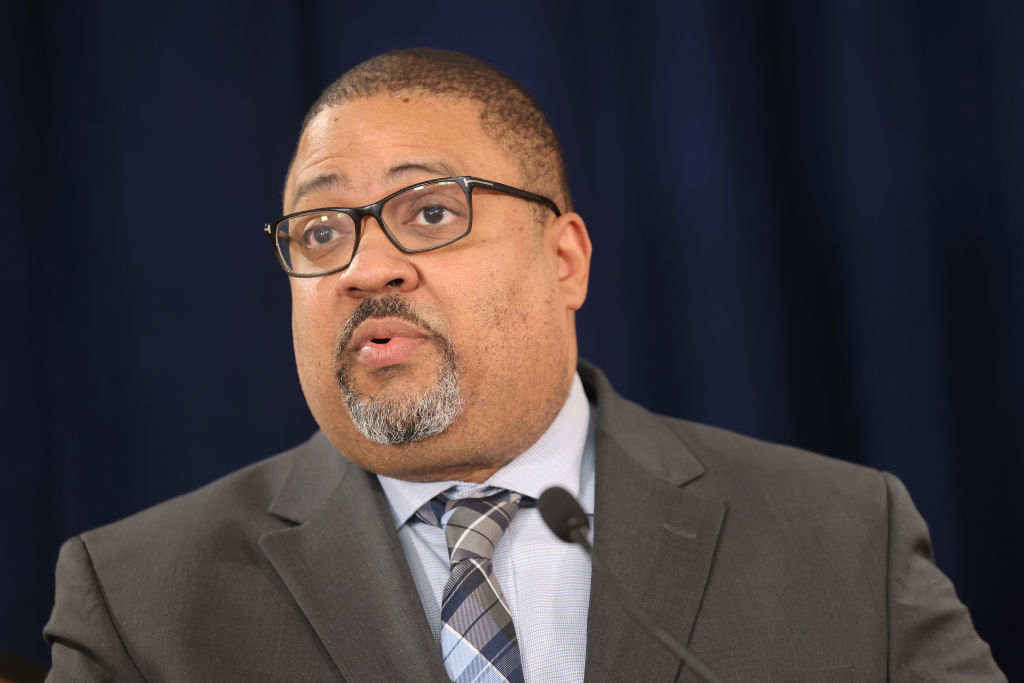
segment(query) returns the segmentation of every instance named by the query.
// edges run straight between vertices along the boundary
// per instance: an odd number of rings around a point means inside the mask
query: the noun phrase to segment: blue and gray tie
[[[487,497],[447,500],[440,496],[421,508],[418,516],[429,523],[443,527],[449,551],[451,573],[442,593],[442,618],[441,647],[445,666],[451,680],[457,683],[495,683],[523,681],[522,665],[514,625],[492,567],[492,558],[495,547],[519,508],[521,494],[503,491]]]

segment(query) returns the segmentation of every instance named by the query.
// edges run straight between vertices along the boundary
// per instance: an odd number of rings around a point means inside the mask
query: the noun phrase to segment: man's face
[[[312,279],[292,278],[293,332],[299,376],[312,413],[332,442],[355,462],[372,471],[401,478],[481,480],[533,443],[545,431],[567,396],[576,358],[573,314],[584,298],[590,250],[582,220],[570,213],[556,219],[552,212],[539,224],[535,207],[524,199],[476,189],[473,194],[473,226],[468,237],[435,251],[405,255],[390,243],[374,219],[366,220],[358,250],[347,270]],[[480,127],[477,104],[464,100],[443,102],[429,97],[376,96],[333,107],[316,116],[302,137],[285,188],[285,213],[331,206],[364,206],[408,185],[438,177],[472,175],[521,187],[524,181],[520,167],[497,148]]]

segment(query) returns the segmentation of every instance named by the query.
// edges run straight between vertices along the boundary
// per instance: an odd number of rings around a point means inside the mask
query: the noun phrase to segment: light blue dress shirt
[[[432,482],[411,482],[378,476],[390,504],[394,521],[431,628],[440,652],[441,593],[451,571],[443,530],[420,521],[413,515],[423,504],[444,491],[452,498],[479,495],[495,488],[508,489],[536,499],[547,488],[559,485],[575,495],[592,521],[594,496],[594,418],[578,374],[565,404],[549,428],[536,443],[481,484],[454,481]],[[515,624],[526,681],[582,681],[584,674],[587,617],[591,574],[590,561],[579,547],[559,541],[548,529],[535,508],[521,508],[494,551],[493,566]]]

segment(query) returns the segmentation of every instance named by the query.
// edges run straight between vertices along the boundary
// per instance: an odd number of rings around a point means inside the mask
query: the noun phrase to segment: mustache
[[[368,319],[377,318],[398,318],[414,324],[436,338],[442,337],[434,328],[415,312],[408,300],[395,295],[388,295],[383,297],[363,299],[347,321],[340,335],[337,348],[336,359],[340,361],[351,341],[358,326]]]

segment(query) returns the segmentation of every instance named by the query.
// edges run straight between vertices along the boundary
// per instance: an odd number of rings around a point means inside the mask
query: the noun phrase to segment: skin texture
[[[312,414],[333,444],[358,465],[377,473],[404,479],[482,481],[536,441],[551,423],[568,395],[577,357],[574,315],[585,299],[591,248],[583,219],[572,211],[557,218],[550,212],[541,224],[530,203],[516,197],[476,190],[472,232],[458,243],[425,254],[404,254],[392,245],[372,218],[367,221],[356,257],[346,270],[319,278],[291,279],[293,336],[299,377]],[[285,213],[328,206],[363,206],[409,184],[447,175],[472,175],[532,190],[517,163],[503,154],[480,126],[478,105],[470,100],[441,100],[430,97],[383,95],[352,101],[324,110],[313,120],[300,141],[285,185]],[[367,440],[353,426],[335,378],[340,333],[362,299],[391,295],[402,297],[435,333],[445,336],[455,349],[464,405],[461,414],[445,432],[407,445],[383,446]],[[366,396],[417,396],[437,381],[441,345],[427,342],[398,364],[381,367],[353,362],[348,375],[355,389]],[[349,347],[341,355],[357,353]]]

